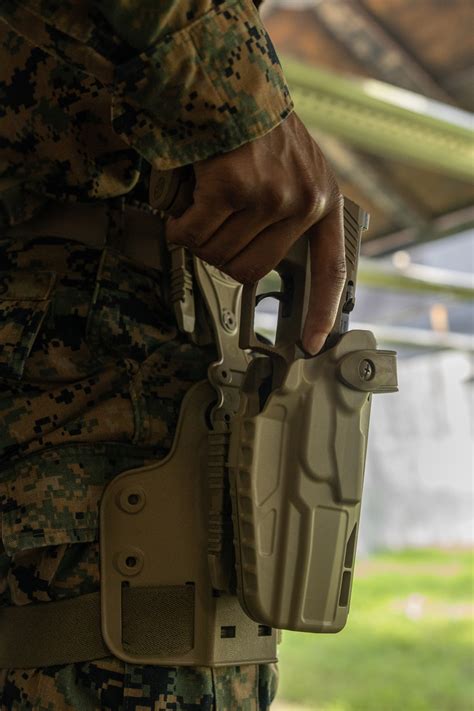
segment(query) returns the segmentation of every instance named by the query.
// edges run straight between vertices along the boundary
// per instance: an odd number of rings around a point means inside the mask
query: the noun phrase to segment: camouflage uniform
[[[232,149],[271,130],[290,113],[292,105],[274,50],[250,2],[241,0],[0,0],[0,155],[0,488],[1,528],[4,550],[0,555],[0,593],[2,605],[21,605],[58,600],[97,591],[99,584],[97,529],[98,504],[106,483],[121,471],[153,462],[170,451],[181,400],[192,383],[204,378],[214,350],[195,347],[178,332],[168,304],[163,274],[124,256],[109,244],[102,249],[89,247],[64,235],[22,236],[21,225],[58,202],[101,202],[115,207],[114,197],[143,204],[149,166],[168,169]],[[0,708],[45,710],[140,709],[266,710],[275,694],[276,675],[271,665],[192,669],[136,666],[111,659],[39,669],[0,671]],[[157,234],[164,227],[157,215]]]

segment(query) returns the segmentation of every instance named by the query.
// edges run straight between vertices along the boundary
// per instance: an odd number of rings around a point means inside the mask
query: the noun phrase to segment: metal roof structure
[[[472,236],[459,234],[474,228],[474,101],[474,56],[471,37],[474,24],[474,2],[468,0],[286,0],[265,0],[263,7],[264,20],[284,66],[296,108],[336,170],[342,192],[366,208],[371,215],[371,227],[364,237],[358,278],[359,288],[353,327],[359,327],[369,320],[383,343],[396,345],[406,356],[427,350],[474,350],[472,301],[474,296]],[[271,334],[273,304],[259,315],[261,326]]]
[[[469,0],[416,0],[266,0],[265,21],[283,63],[297,111],[311,130],[336,169],[342,191],[371,212],[371,226],[363,245],[363,255],[382,256],[418,243],[457,233],[474,226],[474,120],[470,110],[474,107],[472,35],[474,24],[474,4]]]

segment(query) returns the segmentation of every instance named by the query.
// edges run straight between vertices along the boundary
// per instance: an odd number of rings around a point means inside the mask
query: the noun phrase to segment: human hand
[[[209,158],[194,165],[196,183],[192,204],[181,217],[168,219],[167,238],[171,243],[184,245],[194,254],[242,283],[255,283],[278,265],[298,238],[306,233],[310,242],[311,284],[309,306],[303,333],[303,346],[312,355],[320,351],[334,323],[346,275],[343,220],[343,200],[333,173],[318,146],[294,112],[288,119],[264,136],[227,153]]]

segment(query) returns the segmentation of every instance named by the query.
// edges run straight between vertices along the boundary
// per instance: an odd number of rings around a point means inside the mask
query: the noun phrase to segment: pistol
[[[368,224],[368,215],[352,201],[344,199],[344,225],[347,274],[334,327],[321,353],[311,358],[302,350],[301,339],[308,303],[310,285],[309,244],[305,237],[300,239],[277,268],[282,284],[281,292],[270,294],[280,302],[275,344],[262,343],[254,331],[255,305],[268,294],[257,294],[257,286],[243,287],[240,346],[257,354],[250,364],[242,388],[239,411],[233,420],[229,456],[238,595],[243,608],[251,618],[271,627],[311,632],[337,632],[345,626],[349,609],[358,531],[372,394],[397,391],[396,353],[378,349],[374,335],[368,331],[349,331],[349,317],[354,305],[361,236]]]

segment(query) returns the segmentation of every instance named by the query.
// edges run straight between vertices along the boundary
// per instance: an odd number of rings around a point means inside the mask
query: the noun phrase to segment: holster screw
[[[225,309],[222,313],[222,318],[221,316],[222,323],[225,329],[229,332],[233,332],[236,327],[236,321],[235,314],[229,309]]]
[[[365,381],[370,381],[374,377],[375,373],[375,367],[372,361],[368,360],[369,359],[365,359],[360,362],[359,369],[359,374],[361,379]]]

